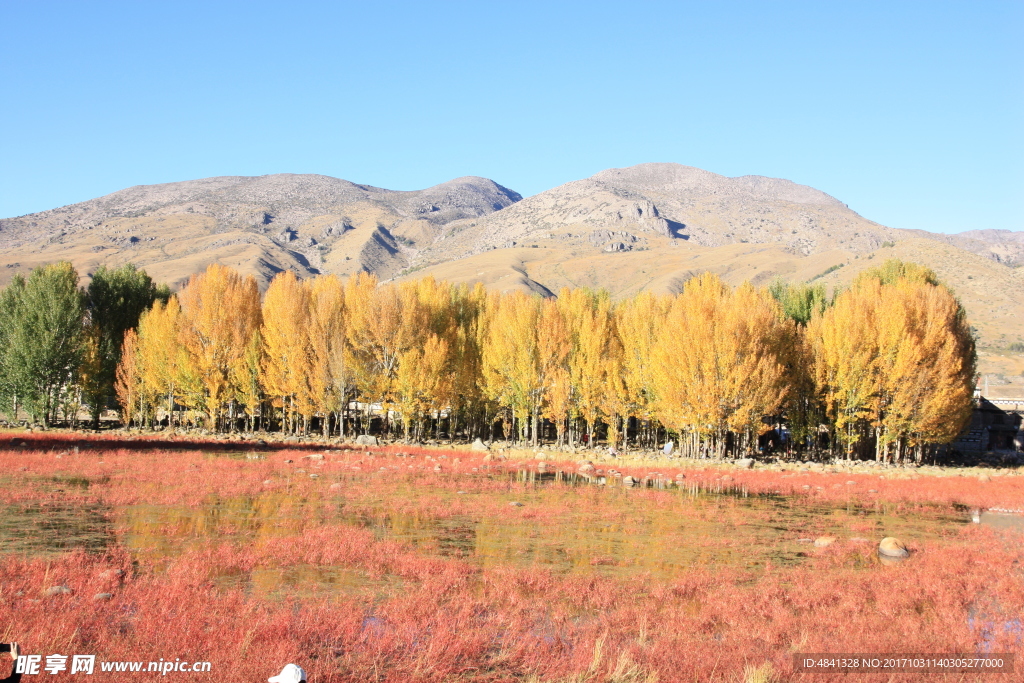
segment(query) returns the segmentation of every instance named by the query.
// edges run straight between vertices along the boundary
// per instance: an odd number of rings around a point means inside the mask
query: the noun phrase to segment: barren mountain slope
[[[643,249],[652,235],[671,237],[702,246],[721,246],[738,243],[776,245],[795,254],[809,255],[840,249],[863,255],[897,240],[922,237],[952,244],[960,248],[1011,265],[1024,260],[1024,234],[1007,231],[980,231],[951,235],[888,228],[864,218],[830,195],[786,180],[754,176],[730,178],[679,164],[653,163],[621,169],[609,169],[586,179],[572,182],[528,198],[504,210],[479,219],[459,220],[449,225],[435,243],[418,254],[413,263],[418,267],[537,240],[619,251]]]
[[[39,264],[68,258],[85,274],[102,264],[117,265],[128,260],[146,268],[154,277],[177,284],[215,260],[256,275],[264,286],[275,273],[287,268],[308,276],[323,271],[345,273],[366,269],[386,276],[407,266],[408,244],[431,239],[449,221],[485,215],[519,200],[521,196],[489,180],[475,177],[460,178],[422,191],[404,192],[386,190],[325,176],[284,174],[256,177],[225,177],[130,188],[93,200],[24,217],[0,220],[0,283]]]
[[[720,246],[735,243],[776,244],[797,254],[819,253],[836,248],[865,253],[899,237],[903,231],[886,228],[860,216],[838,200],[822,192],[784,180],[752,176],[731,178],[676,164],[645,164],[625,169],[611,169],[584,180],[571,182],[524,200],[500,212],[480,219],[453,222],[433,246],[423,251],[416,263],[422,264],[473,254],[533,239],[585,244],[622,251],[642,248],[651,235],[663,235],[703,246]]]
[[[919,238],[906,239],[865,254],[836,249],[805,256],[775,245],[750,243],[708,247],[659,236],[651,236],[648,250],[610,253],[547,241],[526,242],[513,248],[490,250],[466,258],[440,263],[404,276],[410,278],[429,275],[455,282],[482,282],[490,289],[501,291],[521,290],[557,294],[560,288],[584,286],[609,289],[617,299],[645,289],[663,293],[678,291],[687,278],[704,271],[716,272],[733,286],[748,280],[762,285],[779,276],[791,281],[821,282],[832,288],[848,284],[857,274],[894,257],[931,266],[961,299],[977,332],[982,350],[978,371],[1007,379],[1005,390],[1018,396],[1024,389],[1024,377],[1016,377],[1021,371],[1018,354],[1004,352],[1009,344],[1024,340],[1024,272],[943,243]]]

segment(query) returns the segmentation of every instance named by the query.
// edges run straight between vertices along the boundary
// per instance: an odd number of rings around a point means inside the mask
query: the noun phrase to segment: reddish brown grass
[[[336,520],[335,512],[377,514],[381,509],[429,518],[504,517],[549,523],[577,517],[630,521],[621,500],[596,487],[551,487],[536,491],[516,481],[516,470],[536,463],[493,463],[465,451],[415,449],[267,450],[265,461],[209,456],[216,444],[143,440],[120,444],[86,437],[75,455],[65,436],[32,435],[27,446],[0,450],[0,505],[94,504],[112,507],[119,538],[133,532],[115,510],[128,505],[180,506],[278,495],[280,527],[270,536],[250,537],[226,519],[217,533],[159,557],[114,546],[105,555],[74,551],[46,557],[0,556],[0,637],[19,640],[30,653],[96,654],[100,660],[209,660],[214,674],[130,674],[130,680],[263,681],[290,660],[304,666],[313,681],[591,681],[743,681],[745,667],[770,663],[781,680],[803,680],[791,672],[793,652],[907,653],[1020,652],[1022,634],[1012,621],[1024,612],[1023,548],[1019,536],[971,524],[924,539],[906,539],[915,554],[899,566],[880,566],[871,543],[839,542],[827,548],[809,548],[801,563],[694,567],[669,579],[618,571],[612,558],[594,554],[584,570],[562,573],[527,564],[482,564],[469,557],[443,557]],[[686,483],[738,486],[752,493],[780,492],[811,511],[824,504],[888,504],[898,509],[1024,506],[1022,478],[881,480],[877,476],[687,469]],[[266,594],[216,578],[259,570],[313,566],[342,568],[365,577],[394,577],[388,587],[366,593],[332,590],[328,586]],[[680,493],[647,489],[629,492],[629,509],[677,510]],[[709,510],[739,529],[756,513],[725,501]],[[986,680],[959,676],[859,674],[857,681],[924,680]],[[708,546],[750,551],[738,536],[702,539]],[[147,532],[177,539],[187,530],[169,523]],[[57,584],[73,588],[72,595],[44,597],[43,590]],[[620,467],[624,473],[643,478],[653,469]],[[110,567],[125,571],[122,580],[100,577]],[[100,591],[115,594],[107,603],[91,600]],[[301,459],[312,452],[325,452],[324,461]],[[509,508],[509,500],[529,500],[524,508]],[[73,476],[90,480],[88,487],[73,485]],[[665,478],[673,479],[678,469],[662,468]],[[819,674],[814,681],[849,679]],[[98,672],[93,680],[120,680]],[[552,465],[574,472],[571,462]]]

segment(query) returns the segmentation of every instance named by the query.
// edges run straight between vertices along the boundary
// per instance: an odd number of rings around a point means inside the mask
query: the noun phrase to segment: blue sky
[[[22,215],[106,194],[128,186],[224,175],[319,173],[394,189],[419,189],[462,175],[484,175],[527,196],[610,167],[669,160],[732,176],[750,174],[783,177],[824,190],[871,219],[895,227],[953,231],[980,228],[1024,229],[1024,2],[516,2],[332,2],[67,2],[0,0],[0,216]]]

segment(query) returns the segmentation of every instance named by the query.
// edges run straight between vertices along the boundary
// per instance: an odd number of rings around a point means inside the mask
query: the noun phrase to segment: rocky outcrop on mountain
[[[965,250],[985,256],[1000,263],[1011,265],[1019,265],[1024,264],[1024,232],[990,229],[966,231],[958,234],[946,236],[948,242]]]

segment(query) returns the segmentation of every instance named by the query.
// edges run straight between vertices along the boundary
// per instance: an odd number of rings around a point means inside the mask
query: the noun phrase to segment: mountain
[[[224,177],[130,188],[85,202],[22,217],[0,220],[0,283],[39,264],[61,259],[71,260],[85,275],[102,264],[115,265],[131,260],[156,278],[177,285],[215,260],[256,276],[263,286],[278,272],[289,268],[306,277],[322,272],[349,273],[364,269],[387,276],[407,266],[408,243],[434,237],[450,221],[483,216],[521,200],[520,195],[489,180],[475,177],[461,178],[423,190],[407,192],[387,190],[320,175],[281,174],[257,177]]]
[[[526,198],[488,179],[467,176],[420,191],[391,191],[325,176],[284,174],[255,177],[226,177],[130,188],[100,198],[23,217],[0,220],[0,284],[40,264],[68,258],[86,276],[101,264],[137,263],[159,280],[177,286],[215,260],[254,275],[264,287],[276,273],[289,268],[299,274],[374,272],[384,279],[404,279],[430,275],[458,282],[481,281],[493,289],[523,289],[549,295],[566,286],[605,287],[618,297],[644,290],[675,291],[693,274],[709,269],[735,285],[747,279],[761,285],[777,277],[842,286],[863,270],[894,256],[931,266],[960,296],[985,346],[997,349],[1024,340],[1024,268],[1024,233],[998,230],[970,231],[952,235],[890,228],[868,220],[825,192],[786,180],[756,176],[732,178],[677,164],[655,163],[605,171]]]
[[[1010,265],[1024,262],[1024,233],[994,230],[974,231],[951,235],[888,228],[866,219],[835,198],[818,190],[781,179],[753,176],[729,178],[695,168],[665,163],[650,163],[623,169],[609,169],[584,180],[574,181],[529,198],[487,218],[452,223],[434,246],[424,252],[423,258],[465,256],[526,241],[550,239],[599,245],[618,252],[641,248],[648,235],[661,235],[704,247],[715,247],[738,243],[771,244],[795,254],[809,255],[839,248],[854,253],[869,253],[887,242],[915,237],[942,241]]]

